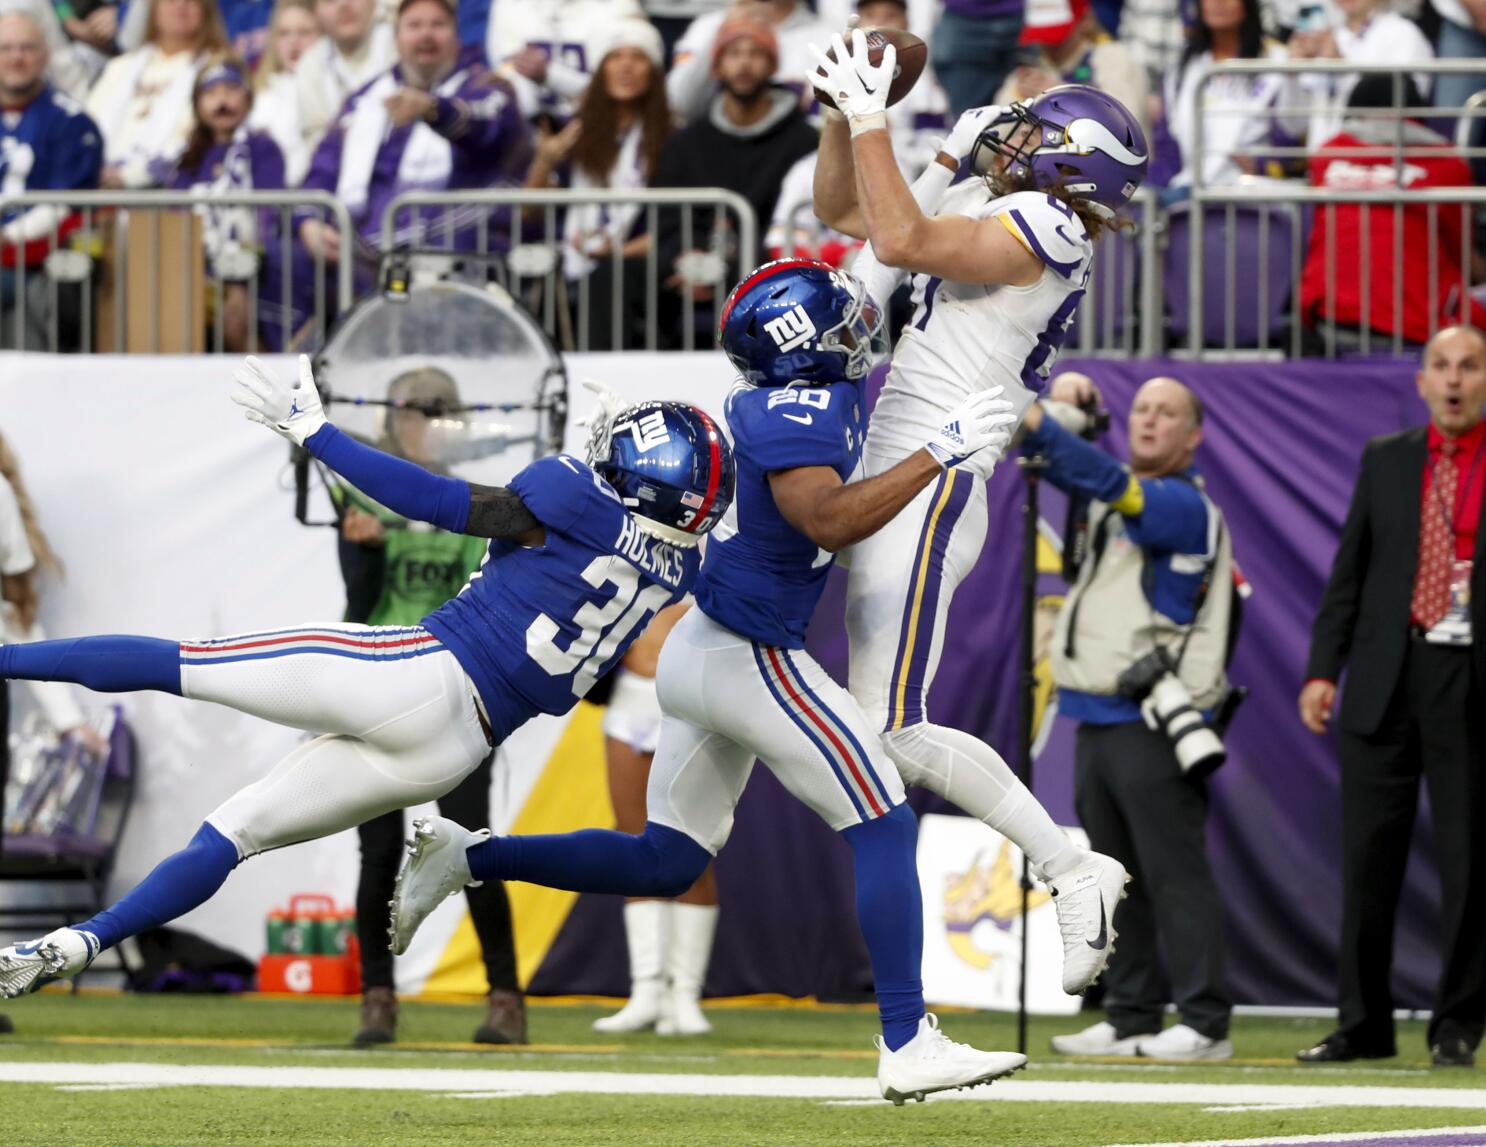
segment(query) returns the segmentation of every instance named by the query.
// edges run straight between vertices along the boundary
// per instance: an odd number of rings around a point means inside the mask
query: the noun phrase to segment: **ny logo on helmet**
[[[614,429],[616,433],[629,429],[637,447],[642,454],[670,442],[670,436],[662,410],[654,410],[638,419],[627,421],[617,425]]]
[[[765,324],[764,329],[773,339],[781,352],[788,352],[804,345],[818,333],[810,317],[801,305],[796,304],[791,309]]]

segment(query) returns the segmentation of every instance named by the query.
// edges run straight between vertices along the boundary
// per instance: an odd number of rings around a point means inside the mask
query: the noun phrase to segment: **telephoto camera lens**
[[[1171,740],[1177,760],[1184,773],[1199,778],[1209,775],[1226,761],[1226,749],[1201,712],[1193,704],[1190,694],[1179,678],[1169,672],[1156,682],[1142,707],[1147,723],[1153,729],[1159,728]]]

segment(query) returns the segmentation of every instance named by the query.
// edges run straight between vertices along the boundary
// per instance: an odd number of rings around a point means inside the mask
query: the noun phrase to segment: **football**
[[[908,31],[875,27],[865,29],[869,63],[879,65],[885,46],[890,43],[896,47],[896,66],[887,101],[889,106],[897,103],[909,92],[922,74],[927,63],[927,45],[922,39]],[[820,104],[835,108],[835,102],[829,95],[816,91]],[[834,48],[826,50],[828,57],[835,60]],[[850,36],[844,36],[847,42],[850,47]]]

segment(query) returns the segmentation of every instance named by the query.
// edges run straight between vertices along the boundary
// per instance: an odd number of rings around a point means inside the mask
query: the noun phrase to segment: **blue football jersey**
[[[857,466],[864,434],[864,398],[859,383],[844,381],[824,387],[757,388],[741,386],[730,395],[725,413],[732,436],[737,469],[736,496],[727,516],[712,533],[696,591],[697,606],[711,619],[754,642],[803,649],[806,629],[818,601],[834,557],[789,524],[776,507],[768,479],[769,472],[809,466],[829,466],[845,481]]]
[[[565,454],[539,460],[522,470],[509,485],[546,528],[545,545],[529,549],[508,541],[492,541],[484,562],[460,594],[424,619],[422,624],[450,649],[480,692],[498,742],[537,712],[565,714],[621,657],[657,611],[683,597],[692,588],[700,560],[696,549],[672,545],[643,533],[612,487],[581,461]]]

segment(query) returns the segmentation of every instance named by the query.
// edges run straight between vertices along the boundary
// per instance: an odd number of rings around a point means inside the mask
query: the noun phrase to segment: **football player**
[[[538,712],[565,714],[622,655],[650,617],[691,590],[699,564],[697,541],[720,520],[733,498],[734,468],[730,445],[704,411],[679,403],[645,402],[619,410],[589,465],[565,454],[542,459],[521,470],[508,488],[481,487],[428,471],[359,443],[326,421],[307,357],[301,357],[299,379],[291,387],[253,357],[238,372],[235,399],[256,420],[312,454],[369,497],[407,518],[491,540],[486,560],[460,594],[413,626],[383,627],[333,624],[184,642],[123,635],[0,646],[0,678],[71,681],[104,692],[152,689],[219,703],[285,725],[322,734],[295,749],[263,779],[235,794],[209,816],[186,847],[168,858],[119,902],[85,922],[0,950],[0,996],[13,997],[82,971],[102,950],[187,912],[212,896],[242,859],[332,833],[449,792],[511,732]]]
[[[1041,392],[1087,283],[1095,241],[1145,177],[1148,152],[1142,129],[1126,109],[1107,94],[1083,85],[1057,86],[1025,105],[973,109],[960,118],[943,151],[910,190],[899,173],[883,114],[896,62],[891,44],[876,67],[869,62],[864,36],[856,31],[850,54],[840,36],[833,38],[834,60],[817,49],[816,87],[832,96],[839,110],[826,118],[815,182],[815,212],[828,226],[870,241],[872,256],[889,270],[913,275],[915,310],[899,344],[863,450],[866,475],[884,474],[915,449],[921,435],[969,395],[1000,387],[1021,414]],[[939,661],[951,595],[978,558],[987,531],[985,467],[975,457],[926,488],[891,524],[854,548],[849,578],[850,687],[907,783],[927,786],[999,831],[1020,847],[1054,893],[1064,950],[1063,989],[1079,994],[1103,971],[1115,938],[1110,922],[1129,876],[1117,861],[1074,846],[995,750],[974,736],[928,721],[925,699]],[[949,186],[963,160],[969,161],[973,177]]]
[[[710,542],[695,593],[696,605],[674,628],[661,653],[655,677],[664,718],[647,788],[647,821],[642,835],[593,830],[559,836],[482,839],[439,817],[419,821],[393,904],[394,951],[406,946],[415,928],[440,901],[474,879],[520,880],[579,891],[668,896],[688,888],[724,844],[756,757],[847,841],[855,856],[858,918],[870,953],[881,1018],[879,1085],[891,1101],[989,1081],[1024,1065],[1021,1054],[983,1052],[949,1040],[925,1011],[921,979],[923,909],[915,864],[917,823],[880,741],[856,703],[804,650],[806,629],[836,552],[879,529],[922,491],[973,458],[987,471],[1005,447],[1014,416],[995,388],[970,395],[899,464],[865,481],[848,482],[858,464],[865,426],[862,380],[873,362],[881,316],[857,279],[810,260],[783,260],[763,266],[735,289],[722,310],[720,342],[746,381],[730,395],[726,410],[738,463],[738,495]]]

